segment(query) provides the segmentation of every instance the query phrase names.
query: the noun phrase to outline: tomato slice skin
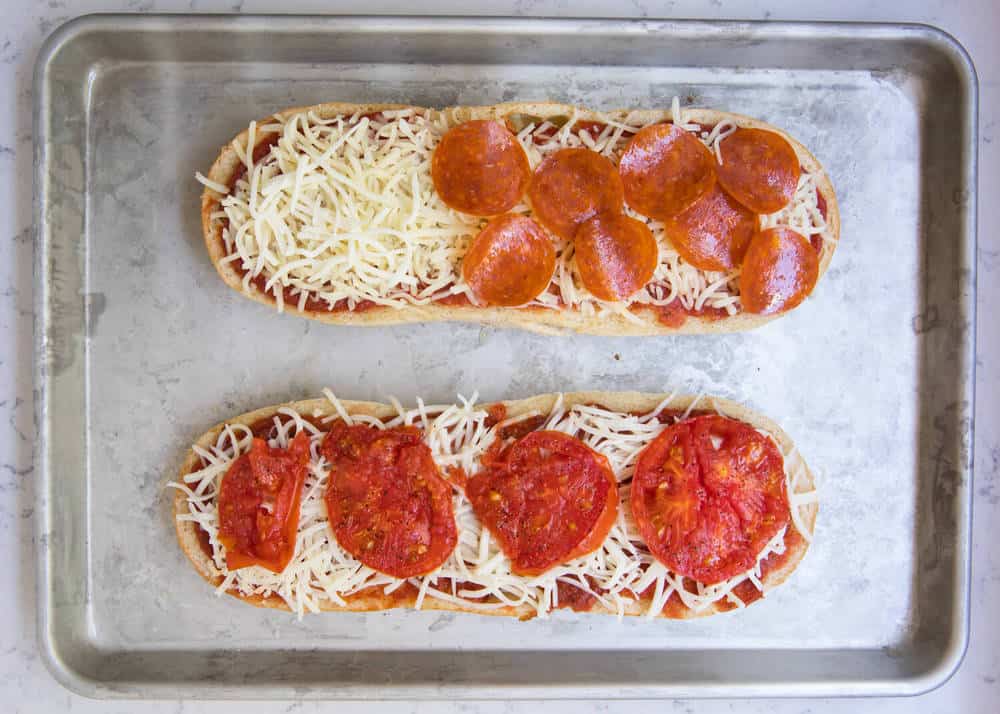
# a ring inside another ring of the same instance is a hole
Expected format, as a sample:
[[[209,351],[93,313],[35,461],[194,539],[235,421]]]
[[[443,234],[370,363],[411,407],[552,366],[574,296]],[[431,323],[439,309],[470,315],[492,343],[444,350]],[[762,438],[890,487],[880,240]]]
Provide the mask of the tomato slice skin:
[[[309,435],[301,431],[285,449],[271,448],[264,439],[254,438],[250,451],[235,459],[222,480],[218,497],[219,519],[219,540],[226,549],[226,564],[231,571],[257,564],[275,573],[282,573],[294,554],[300,510],[301,492],[309,464]]]
[[[631,487],[630,506],[640,534],[652,554],[674,572],[707,585],[718,584],[753,567],[761,550],[790,520],[783,459],[775,443],[745,423],[713,414],[681,421],[666,429],[639,454]]]
[[[320,449],[330,468],[325,498],[330,526],[339,545],[367,566],[393,577],[408,578],[432,572],[450,556],[457,542],[457,532],[453,510],[451,487],[442,477],[420,430],[414,427],[378,428],[362,424],[348,425],[341,420],[333,423]]]
[[[616,480],[606,458],[572,436],[556,431],[535,431],[523,437],[505,450],[489,454],[484,458],[482,471],[468,480],[466,494],[477,516],[499,543],[503,551],[510,559],[513,573],[521,575],[538,575],[559,564],[596,550],[602,544],[617,516],[618,492]]]

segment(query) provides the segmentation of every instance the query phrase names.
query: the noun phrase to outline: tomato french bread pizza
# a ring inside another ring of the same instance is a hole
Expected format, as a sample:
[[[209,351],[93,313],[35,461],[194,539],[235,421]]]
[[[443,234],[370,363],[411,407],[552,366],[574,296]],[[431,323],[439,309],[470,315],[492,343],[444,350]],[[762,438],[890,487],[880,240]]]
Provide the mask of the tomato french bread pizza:
[[[745,607],[785,580],[801,561],[811,540],[819,505],[812,474],[788,437],[774,422],[723,399],[640,393],[581,392],[481,405],[460,397],[456,404],[404,406],[340,400],[328,390],[325,398],[260,409],[219,424],[196,441],[172,487],[177,538],[194,567],[215,589],[259,606],[304,613],[328,610],[365,611],[410,607],[532,618],[559,608],[616,614],[691,618]]]
[[[287,110],[252,124],[224,147],[203,182],[202,225],[210,258],[226,284],[254,300],[328,323],[371,324],[457,320],[514,326],[536,331],[629,334],[738,331],[756,327],[803,302],[828,267],[839,239],[839,212],[832,184],[818,161],[803,145],[779,129],[751,118],[709,109],[681,109],[675,99],[672,109],[598,112],[552,103],[430,109],[398,105],[334,103]]]

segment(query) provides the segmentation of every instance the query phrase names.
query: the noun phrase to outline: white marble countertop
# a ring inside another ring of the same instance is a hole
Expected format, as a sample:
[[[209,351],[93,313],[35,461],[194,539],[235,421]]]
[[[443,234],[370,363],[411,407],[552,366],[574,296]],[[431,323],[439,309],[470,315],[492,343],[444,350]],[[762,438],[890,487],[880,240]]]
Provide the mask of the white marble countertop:
[[[506,0],[488,3],[471,0],[367,0],[362,9],[372,13],[507,14],[549,16],[613,16],[724,19],[923,21],[952,32],[973,56],[980,79],[980,211],[978,364],[971,644],[961,669],[942,688],[916,699],[862,700],[695,701],[648,704],[660,711],[707,712],[739,711],[760,712],[917,712],[996,711],[1000,669],[1000,551],[993,547],[1000,521],[1000,379],[1000,324],[986,307],[1000,297],[1000,238],[991,228],[1000,221],[1000,203],[993,199],[1000,191],[1000,142],[994,143],[1000,111],[1000,9],[995,0],[926,0],[903,3],[896,0],[687,0],[610,2],[605,0]],[[101,702],[84,699],[63,689],[48,674],[35,645],[33,523],[32,277],[31,183],[32,169],[32,68],[40,45],[48,32],[72,17],[94,11],[163,12],[350,12],[361,8],[360,4],[327,0],[115,0],[0,0],[0,86],[7,97],[0,119],[0,169],[0,196],[9,209],[0,213],[0,554],[10,565],[0,582],[0,600],[8,605],[0,611],[0,698],[6,711],[155,712],[223,712],[233,706],[218,702]],[[468,712],[535,711],[538,702],[471,702],[452,705],[437,702],[338,705],[374,711],[455,709]],[[568,702],[551,705],[551,711],[635,711],[636,703]],[[240,703],[240,711],[318,711],[330,705],[315,703]]]

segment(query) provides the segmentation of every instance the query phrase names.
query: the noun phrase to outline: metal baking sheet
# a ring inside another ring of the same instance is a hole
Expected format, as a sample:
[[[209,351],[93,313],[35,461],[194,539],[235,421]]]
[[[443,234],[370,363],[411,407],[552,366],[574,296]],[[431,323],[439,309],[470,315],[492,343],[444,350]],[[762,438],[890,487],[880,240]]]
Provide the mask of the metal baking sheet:
[[[59,682],[90,696],[301,697],[632,697],[914,694],[942,683],[959,664],[967,642],[974,349],[976,79],[968,56],[948,35],[923,26],[481,19],[104,16],[77,20],[56,31],[39,57],[36,78],[38,266],[37,274],[39,634],[41,650]],[[793,313],[751,334],[649,338],[548,337],[468,325],[439,324],[370,329],[325,326],[277,314],[232,292],[216,277],[202,246],[194,171],[207,168],[220,146],[251,119],[281,108],[329,100],[402,102],[434,106],[551,99],[599,108],[665,106],[675,94],[685,102],[755,115],[791,131],[821,158],[837,187],[843,214],[842,244],[813,297]],[[176,546],[163,488],[190,442],[212,423],[258,406],[315,395],[326,385],[351,398],[447,399],[476,391],[486,400],[573,389],[703,390],[744,401],[783,424],[821,477],[821,508],[815,544],[792,580],[746,611],[689,623],[560,614],[534,621],[409,611],[296,618],[213,596]]]

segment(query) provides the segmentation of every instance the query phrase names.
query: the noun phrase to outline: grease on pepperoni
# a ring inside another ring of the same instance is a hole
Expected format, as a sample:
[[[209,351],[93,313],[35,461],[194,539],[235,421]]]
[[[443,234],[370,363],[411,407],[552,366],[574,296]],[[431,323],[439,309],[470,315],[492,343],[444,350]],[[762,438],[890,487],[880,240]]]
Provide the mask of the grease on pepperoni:
[[[745,423],[712,414],[681,421],[666,429],[638,455],[631,489],[630,506],[640,534],[653,555],[674,572],[710,586],[753,568],[762,549],[790,520],[783,459],[773,441]]]
[[[300,496],[309,462],[309,436],[301,431],[285,449],[271,448],[263,438],[254,438],[250,450],[234,460],[221,482],[218,499],[219,519],[219,540],[226,549],[226,562],[229,569],[234,570],[253,565],[259,565],[275,573],[283,572],[294,553],[300,509]]]
[[[650,229],[642,222],[622,214],[605,214],[595,216],[581,225],[574,240],[576,264],[584,287],[599,299],[609,301],[624,300],[642,288],[652,279],[659,260],[657,243]]]
[[[758,217],[729,196],[719,186],[714,186],[711,190],[684,211],[665,222],[666,233],[671,243],[686,262],[699,269],[713,271],[731,271],[740,265],[751,239],[760,226]]]
[[[579,440],[562,432],[536,431],[525,436],[503,451],[486,454],[481,472],[468,480],[466,494],[478,518],[489,530],[510,560],[513,573],[523,575],[539,574],[559,564],[584,555],[601,546],[616,518],[618,499],[616,480],[606,458]]]
[[[536,169],[528,189],[528,196],[535,219],[554,234],[566,240],[572,239],[579,225],[594,215],[620,212],[624,201],[622,182],[617,170],[610,160],[596,152],[585,148],[564,148],[546,157]]]
[[[750,210],[759,214],[767,214],[779,211],[791,201],[795,194],[801,171],[800,163],[793,147],[780,135],[771,131],[749,128],[739,128],[718,144],[723,163],[715,168],[719,183],[736,200]]]
[[[445,204],[458,211],[479,216],[491,216],[501,214],[516,205],[524,194],[531,177],[530,167],[524,149],[503,123],[489,120],[473,120],[456,126],[445,134],[433,153],[431,164],[432,179],[437,193]]]
[[[331,528],[340,546],[367,566],[393,577],[406,578],[427,574],[439,566],[449,557],[457,542],[457,532],[452,506],[451,487],[442,477],[419,430],[413,427],[379,429],[369,425],[350,425],[336,420],[322,443],[321,452],[330,466],[325,500]]]
[[[692,134],[671,124],[656,124],[641,129],[630,141],[620,161],[619,168],[624,187],[625,200],[633,209],[647,216],[659,219],[669,218],[683,211],[711,189],[716,180],[715,160],[703,143]]]
[[[479,303],[490,306],[519,306],[531,301],[546,289],[555,271],[556,253],[554,243],[541,227],[531,219],[521,215],[507,214],[491,220],[473,240],[463,260],[461,274]]]
[[[751,313],[767,315],[782,313],[796,307],[811,293],[818,279],[819,259],[816,251],[806,238],[788,227],[775,227],[760,232],[754,236],[746,252],[740,277],[740,298],[743,309]]]

